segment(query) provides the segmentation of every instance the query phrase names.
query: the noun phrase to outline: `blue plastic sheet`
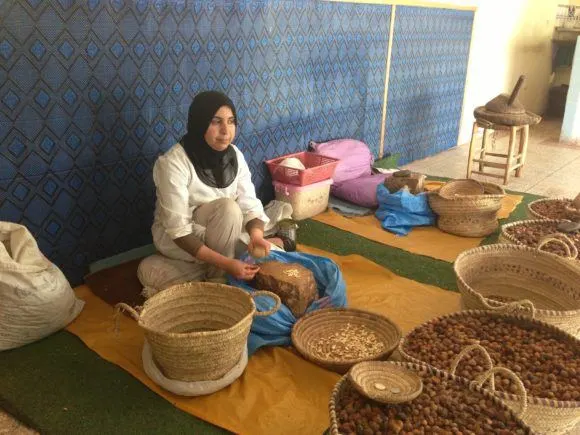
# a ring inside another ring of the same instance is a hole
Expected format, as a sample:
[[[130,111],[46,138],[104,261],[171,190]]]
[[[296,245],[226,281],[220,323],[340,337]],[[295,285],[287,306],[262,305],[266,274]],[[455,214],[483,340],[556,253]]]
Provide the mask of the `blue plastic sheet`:
[[[270,255],[260,261],[277,261],[285,263],[297,263],[307,268],[313,272],[318,287],[319,299],[315,301],[308,307],[307,312],[328,307],[346,307],[346,286],[339,267],[335,262],[327,258],[298,252],[271,251]],[[288,307],[282,304],[279,310],[270,316],[254,317],[248,341],[248,351],[250,355],[263,346],[286,346],[291,344],[291,330],[297,320]],[[271,298],[259,296],[255,300],[258,311],[266,311],[274,305]],[[255,291],[247,282],[228,277],[229,284],[243,289],[249,292]],[[246,253],[240,260],[249,262],[253,260]]]
[[[406,190],[402,189],[394,193],[390,193],[388,189],[381,183],[377,188],[377,197],[379,205],[375,215],[381,222],[384,229],[398,235],[406,235],[414,226],[427,226],[434,225],[436,218],[429,205],[426,192],[415,195]]]

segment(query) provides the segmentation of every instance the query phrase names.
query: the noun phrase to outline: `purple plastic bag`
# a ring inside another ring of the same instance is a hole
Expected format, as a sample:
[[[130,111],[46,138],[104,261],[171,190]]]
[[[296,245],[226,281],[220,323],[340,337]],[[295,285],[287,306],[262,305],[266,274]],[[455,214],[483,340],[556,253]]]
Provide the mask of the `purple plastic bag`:
[[[389,174],[375,174],[371,175],[363,176],[356,179],[344,181],[340,183],[334,183],[331,187],[331,191],[333,195],[339,198],[361,206],[370,208],[378,206],[377,193],[377,186],[384,183],[384,180],[391,175]]]
[[[340,160],[332,177],[335,183],[353,179],[372,174],[371,166],[374,160],[368,146],[364,143],[360,141],[352,139],[338,139],[327,142],[319,143],[311,141],[309,145],[313,152],[329,157],[336,158]]]

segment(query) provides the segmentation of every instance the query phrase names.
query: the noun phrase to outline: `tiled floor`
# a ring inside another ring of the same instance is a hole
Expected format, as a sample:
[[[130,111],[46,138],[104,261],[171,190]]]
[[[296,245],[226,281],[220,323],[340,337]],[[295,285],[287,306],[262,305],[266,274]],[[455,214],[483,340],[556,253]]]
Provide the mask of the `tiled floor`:
[[[520,179],[512,175],[506,187],[511,190],[553,197],[561,196],[574,198],[580,191],[580,146],[560,144],[558,140],[562,121],[554,120],[547,120],[531,128],[526,161]],[[454,178],[465,178],[468,158],[469,144],[464,144],[434,156],[406,165],[405,168],[426,174]],[[507,136],[500,137],[499,133],[494,145],[495,152],[506,152],[507,146]],[[496,183],[502,183],[501,179],[487,176],[473,175],[474,179]]]
[[[575,197],[580,191],[580,146],[572,146],[560,144],[558,140],[562,121],[547,120],[531,129],[527,160],[521,178],[511,177],[510,181],[506,187],[511,190],[533,193],[544,196],[552,196]],[[425,174],[455,178],[464,178],[466,174],[467,157],[470,145],[465,144],[442,153],[407,165],[405,167]],[[21,435],[37,433],[20,424],[10,416],[0,410],[0,434]],[[495,149],[504,152],[507,142],[507,137],[496,139]],[[497,178],[489,177],[473,176],[483,181],[498,182]]]

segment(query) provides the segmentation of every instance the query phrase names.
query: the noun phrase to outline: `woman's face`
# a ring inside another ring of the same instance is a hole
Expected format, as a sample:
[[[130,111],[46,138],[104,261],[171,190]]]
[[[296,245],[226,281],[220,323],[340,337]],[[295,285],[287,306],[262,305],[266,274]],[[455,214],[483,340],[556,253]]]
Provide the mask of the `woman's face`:
[[[221,106],[218,110],[210,122],[210,124],[204,136],[206,142],[211,148],[217,151],[223,151],[231,144],[235,136],[236,128],[235,119],[232,110],[227,106]]]

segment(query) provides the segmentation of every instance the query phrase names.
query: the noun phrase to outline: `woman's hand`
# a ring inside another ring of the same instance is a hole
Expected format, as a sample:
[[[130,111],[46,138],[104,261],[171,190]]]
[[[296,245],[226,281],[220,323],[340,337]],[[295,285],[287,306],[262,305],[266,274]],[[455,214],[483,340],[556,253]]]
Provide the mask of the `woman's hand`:
[[[270,250],[271,244],[263,238],[263,233],[257,231],[252,234],[250,238],[250,242],[248,245],[248,251],[253,257],[258,258],[265,257],[270,254]]]
[[[253,279],[259,270],[259,265],[254,265],[248,264],[236,259],[231,259],[229,261],[224,269],[226,272],[235,278],[241,280],[248,281]]]

